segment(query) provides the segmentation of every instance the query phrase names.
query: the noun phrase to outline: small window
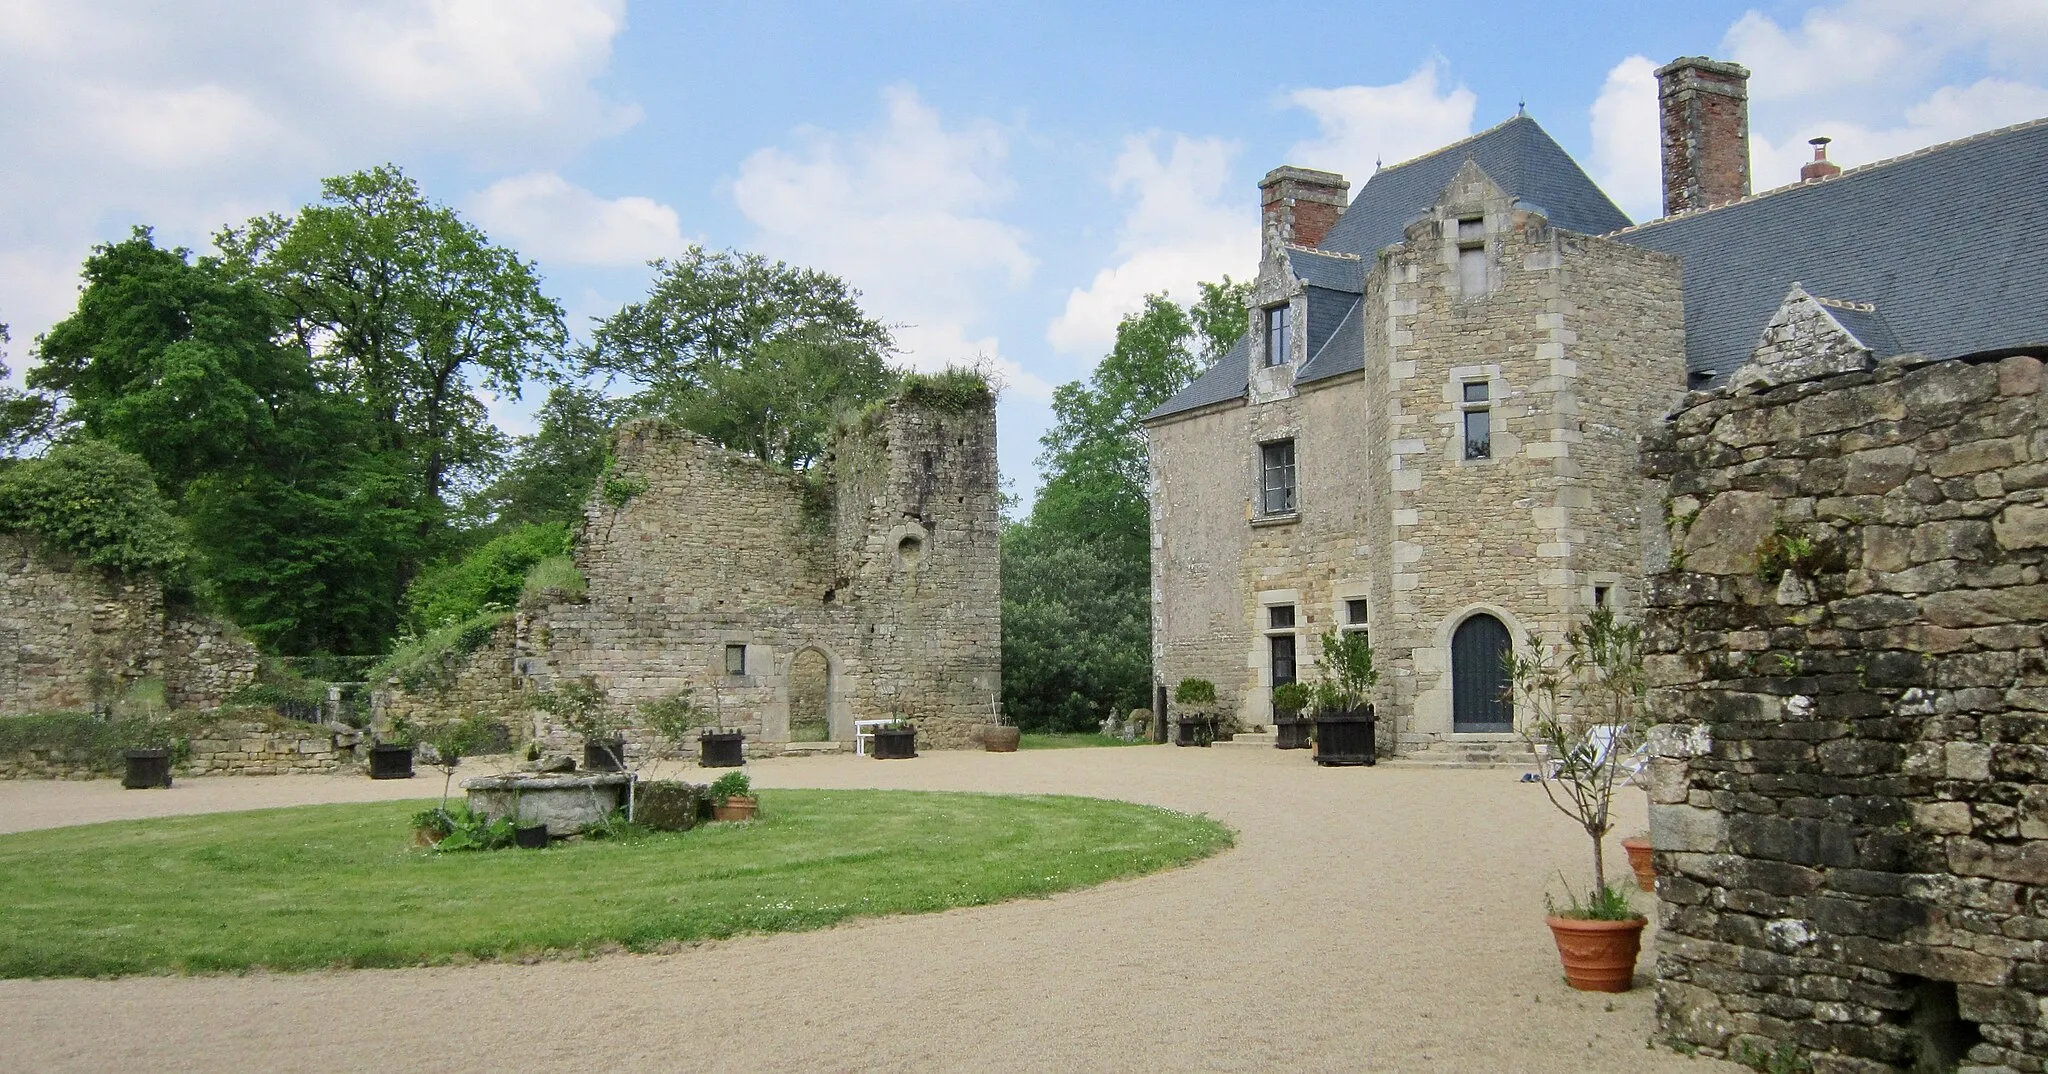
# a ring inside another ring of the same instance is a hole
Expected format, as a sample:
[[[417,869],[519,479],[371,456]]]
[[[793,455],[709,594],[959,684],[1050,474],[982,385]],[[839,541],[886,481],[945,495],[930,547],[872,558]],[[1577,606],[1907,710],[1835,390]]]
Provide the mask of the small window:
[[[1483,242],[1485,237],[1483,216],[1460,218],[1457,224],[1457,238],[1460,243]]]
[[[1266,309],[1267,344],[1266,365],[1270,367],[1287,364],[1290,353],[1290,307],[1281,305]]]
[[[1596,608],[1605,608],[1609,607],[1610,586],[1599,585],[1594,587],[1594,604]]]
[[[1260,514],[1268,516],[1291,514],[1296,512],[1296,466],[1294,441],[1290,439],[1261,445],[1262,465]]]
[[[1463,393],[1464,459],[1471,460],[1490,458],[1490,386],[1486,381],[1464,383]]]
[[[1461,294],[1469,296],[1483,294],[1487,289],[1487,262],[1483,217],[1459,219],[1457,226],[1459,286]]]
[[[1353,598],[1345,600],[1345,621],[1347,626],[1364,626],[1367,622],[1368,605],[1366,600],[1362,598]]]
[[[1276,605],[1268,608],[1269,616],[1268,629],[1285,629],[1290,630],[1294,628],[1296,620],[1295,608],[1291,605]]]
[[[1292,633],[1271,635],[1268,639],[1270,662],[1270,686],[1274,687],[1297,681],[1296,638]]]
[[[725,648],[725,664],[727,675],[742,676],[746,674],[746,644],[728,644]]]

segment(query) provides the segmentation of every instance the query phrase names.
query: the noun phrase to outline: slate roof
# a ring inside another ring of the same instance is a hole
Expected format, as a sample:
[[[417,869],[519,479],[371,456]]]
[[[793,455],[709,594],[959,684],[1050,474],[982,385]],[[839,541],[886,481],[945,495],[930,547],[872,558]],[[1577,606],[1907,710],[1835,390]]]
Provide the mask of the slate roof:
[[[1242,338],[1206,370],[1162,405],[1139,420],[1144,421],[1245,397],[1248,381],[1248,336]]]
[[[1905,352],[1881,312],[1868,304],[1846,305],[1841,300],[1817,299],[1834,319],[1872,352],[1872,357],[1881,359]]]
[[[1362,296],[1350,300],[1333,330],[1319,348],[1311,348],[1309,359],[1296,374],[1296,384],[1320,380],[1363,369],[1364,352],[1364,301]]]
[[[1363,260],[1355,256],[1347,256],[1291,245],[1283,248],[1292,273],[1306,285],[1357,294],[1363,293],[1365,272]]]
[[[1324,249],[1374,258],[1380,249],[1402,241],[1407,225],[1434,205],[1466,159],[1472,159],[1503,192],[1522,201],[1524,206],[1542,212],[1554,227],[1585,234],[1601,234],[1630,226],[1630,220],[1532,117],[1518,115],[1491,128],[1412,160],[1379,169],[1364,185],[1348,209],[1319,245]]]
[[[1609,237],[1681,256],[1688,367],[1719,381],[1744,362],[1794,281],[1812,293],[1874,304],[1895,353],[1922,353],[1936,359],[2048,343],[2048,198],[2041,185],[2048,172],[2048,119],[2040,119],[1845,171],[1834,179],[1776,189],[1725,205],[1629,228]],[[1846,320],[1842,323],[1874,349],[1880,343]]]

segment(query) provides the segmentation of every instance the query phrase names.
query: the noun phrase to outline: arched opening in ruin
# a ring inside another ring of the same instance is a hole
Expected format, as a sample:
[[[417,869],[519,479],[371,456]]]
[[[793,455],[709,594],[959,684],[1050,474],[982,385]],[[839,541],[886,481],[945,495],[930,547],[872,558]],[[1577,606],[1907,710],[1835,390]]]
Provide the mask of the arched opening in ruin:
[[[816,648],[807,648],[798,652],[791,661],[788,686],[789,738],[791,742],[823,742],[831,739],[831,667],[828,657]]]

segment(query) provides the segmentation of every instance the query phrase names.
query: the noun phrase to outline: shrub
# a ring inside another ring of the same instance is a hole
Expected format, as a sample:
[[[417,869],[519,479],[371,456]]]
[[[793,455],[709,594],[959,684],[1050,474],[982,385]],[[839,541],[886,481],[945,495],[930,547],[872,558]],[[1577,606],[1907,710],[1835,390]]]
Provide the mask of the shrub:
[[[45,457],[20,462],[0,472],[0,528],[30,531],[48,545],[97,566],[129,575],[153,574],[166,579],[180,578],[189,556],[184,534],[143,460],[103,442],[87,440],[54,447]]]
[[[714,802],[721,805],[734,797],[751,797],[751,784],[749,776],[745,772],[736,770],[727,772],[711,784],[708,792]]]
[[[581,602],[587,594],[586,580],[569,555],[557,555],[539,560],[527,573],[519,599],[520,606],[530,608],[555,603],[568,603]]]
[[[452,680],[456,661],[473,653],[489,641],[499,626],[511,619],[511,613],[500,609],[488,609],[471,618],[436,629],[423,636],[404,641],[387,657],[370,671],[371,682],[381,683],[396,679],[408,691],[445,687]]]
[[[492,608],[510,608],[521,600],[534,567],[547,559],[567,555],[573,540],[565,523],[522,525],[475,548],[462,558],[427,570],[408,587],[405,597],[405,621],[415,634],[425,634],[450,624],[474,618]]]
[[[903,375],[895,395],[908,403],[940,411],[959,413],[986,408],[994,403],[995,392],[987,376],[977,369],[954,366],[933,373],[911,371]]]
[[[1177,686],[1175,692],[1175,700],[1181,704],[1192,705],[1212,704],[1216,699],[1215,685],[1208,680],[1196,678],[1184,678]]]

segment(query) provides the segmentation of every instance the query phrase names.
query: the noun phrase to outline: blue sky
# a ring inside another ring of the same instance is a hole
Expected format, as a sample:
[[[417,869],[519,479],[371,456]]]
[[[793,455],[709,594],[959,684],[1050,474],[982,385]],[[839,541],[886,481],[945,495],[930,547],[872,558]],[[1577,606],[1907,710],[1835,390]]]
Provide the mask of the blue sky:
[[[694,242],[751,249],[844,274],[899,331],[907,365],[989,360],[1010,382],[999,414],[1003,471],[1028,499],[1050,386],[1087,375],[1121,317],[1149,290],[1190,295],[1193,281],[1254,270],[1257,177],[1281,162],[1337,170],[1362,184],[1377,159],[1394,163],[1527,109],[1639,220],[1658,206],[1653,67],[1678,55],[1705,54],[1752,66],[1754,165],[1759,189],[1793,180],[1811,135],[1833,135],[1832,157],[1848,166],[2048,113],[2048,5],[2036,0],[1848,0],[1819,4],[1496,3],[1310,6],[901,3],[625,3],[620,0],[193,0],[179,5],[91,0],[0,0],[0,319],[13,325],[15,376],[32,360],[30,339],[69,309],[85,250],[147,222],[166,239],[200,248],[218,225],[314,198],[320,177],[390,160],[540,268],[577,330],[645,290],[648,260]],[[523,429],[532,399],[497,408],[508,429]]]

